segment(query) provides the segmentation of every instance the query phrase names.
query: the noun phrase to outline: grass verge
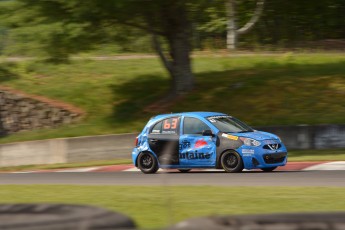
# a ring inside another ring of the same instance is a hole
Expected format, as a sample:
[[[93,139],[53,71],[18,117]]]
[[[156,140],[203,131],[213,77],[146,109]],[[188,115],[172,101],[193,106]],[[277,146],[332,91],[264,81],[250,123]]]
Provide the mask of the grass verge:
[[[4,172],[9,171],[18,171],[39,170],[55,169],[76,168],[97,166],[117,165],[128,164],[132,163],[131,159],[114,159],[112,160],[102,160],[92,161],[77,163],[61,163],[57,164],[37,165],[28,165],[18,166],[4,167],[0,167],[0,171]]]
[[[198,111],[218,111],[228,113],[244,121],[253,126],[300,124],[345,123],[345,55],[341,54],[298,54],[288,53],[266,56],[212,56],[198,56],[192,59],[196,82],[195,90],[162,112]],[[26,61],[15,63],[0,63],[0,84],[31,93],[63,101],[73,104],[85,110],[89,115],[80,123],[55,129],[48,129],[36,131],[19,133],[0,139],[0,143],[61,137],[66,137],[140,131],[151,116],[158,111],[147,111],[147,107],[158,100],[167,93],[170,80],[157,57],[147,59],[109,60],[73,60],[68,64],[56,65],[38,62]]]
[[[297,162],[300,161],[345,161],[345,149],[327,149],[323,150],[297,150],[289,151],[289,161]]]
[[[262,213],[293,212],[345,211],[345,188],[305,187],[276,187],[272,188],[260,187],[224,187],[202,186],[185,187],[181,186],[167,187],[149,186],[74,186],[52,185],[6,185],[0,187],[0,203],[30,203],[34,202],[45,203],[65,203],[95,205],[108,209],[121,212],[130,216],[136,221],[140,228],[161,228],[192,217],[211,215],[224,215]]]

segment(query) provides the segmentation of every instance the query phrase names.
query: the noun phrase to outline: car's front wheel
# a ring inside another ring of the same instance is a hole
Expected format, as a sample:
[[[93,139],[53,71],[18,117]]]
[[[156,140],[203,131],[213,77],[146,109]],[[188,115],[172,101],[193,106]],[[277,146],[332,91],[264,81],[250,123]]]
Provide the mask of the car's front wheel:
[[[226,172],[232,172],[230,173],[241,172],[243,169],[243,162],[241,156],[235,151],[233,151],[229,150],[229,151],[224,152],[221,157],[221,164],[223,168]]]
[[[271,172],[277,168],[278,167],[270,167],[268,168],[261,168],[262,171],[267,172]]]
[[[143,173],[148,174],[156,173],[158,170],[159,169],[157,160],[151,153],[147,152],[141,152],[138,158],[138,167]]]

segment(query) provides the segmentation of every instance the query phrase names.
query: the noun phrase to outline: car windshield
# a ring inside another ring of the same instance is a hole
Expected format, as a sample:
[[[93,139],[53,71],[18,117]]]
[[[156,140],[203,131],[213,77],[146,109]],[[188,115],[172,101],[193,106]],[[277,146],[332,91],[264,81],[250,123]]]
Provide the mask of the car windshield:
[[[210,121],[210,122],[222,132],[227,133],[236,133],[251,132],[255,131],[253,129],[244,123],[237,119],[233,117],[229,116],[214,116],[206,118]]]

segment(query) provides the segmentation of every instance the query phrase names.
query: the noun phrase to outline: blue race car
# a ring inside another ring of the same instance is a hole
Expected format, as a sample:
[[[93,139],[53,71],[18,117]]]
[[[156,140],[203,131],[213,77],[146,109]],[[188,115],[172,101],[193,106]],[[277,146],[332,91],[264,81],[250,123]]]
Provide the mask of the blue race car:
[[[160,168],[177,169],[182,172],[187,172],[194,168],[214,168],[219,169],[223,168],[227,172],[239,172],[245,169],[261,169],[264,171],[272,171],[279,166],[284,166],[287,162],[287,150],[278,136],[270,133],[255,130],[234,117],[222,113],[210,112],[188,112],[184,113],[165,114],[152,117],[143,130],[136,139],[136,146],[132,152],[132,156],[133,164],[137,167],[144,173],[155,173]]]

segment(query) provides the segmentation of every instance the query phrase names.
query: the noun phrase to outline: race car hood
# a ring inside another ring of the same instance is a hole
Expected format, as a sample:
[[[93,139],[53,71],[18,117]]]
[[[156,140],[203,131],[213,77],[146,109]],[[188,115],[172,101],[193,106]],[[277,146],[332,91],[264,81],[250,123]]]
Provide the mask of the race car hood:
[[[255,132],[238,133],[231,133],[231,134],[236,136],[241,137],[251,138],[259,141],[266,140],[270,140],[274,139],[275,140],[279,140],[279,138],[275,135],[267,132],[259,131],[253,131]]]

